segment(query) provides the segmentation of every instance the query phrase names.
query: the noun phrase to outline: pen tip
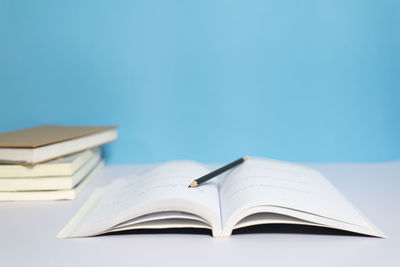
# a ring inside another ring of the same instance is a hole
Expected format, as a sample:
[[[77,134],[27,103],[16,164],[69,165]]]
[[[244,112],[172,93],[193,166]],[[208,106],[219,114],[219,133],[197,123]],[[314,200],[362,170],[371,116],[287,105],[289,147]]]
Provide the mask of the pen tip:
[[[243,157],[243,160],[246,161],[249,159],[247,155]]]

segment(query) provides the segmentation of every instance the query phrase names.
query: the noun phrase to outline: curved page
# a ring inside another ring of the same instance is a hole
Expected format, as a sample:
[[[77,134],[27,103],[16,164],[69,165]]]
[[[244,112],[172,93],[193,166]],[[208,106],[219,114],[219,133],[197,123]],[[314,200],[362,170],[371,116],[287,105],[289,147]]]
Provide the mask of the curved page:
[[[142,216],[159,212],[173,211],[177,211],[195,214],[203,219],[216,231],[221,232],[220,217],[220,209],[217,183],[213,182],[208,183],[198,188],[193,189],[188,187],[191,181],[209,172],[205,166],[191,161],[181,161],[177,162],[171,162],[160,165],[148,171],[136,176],[122,178],[117,180],[107,187],[95,192],[87,202],[59,235],[59,237],[72,237],[97,235],[111,230],[117,225]],[[176,225],[171,224],[171,220],[164,227],[180,227],[178,219]]]
[[[330,221],[332,225],[341,225],[345,224],[358,226],[362,229],[370,229],[369,234],[383,236],[383,234],[347,201],[333,185],[317,171],[300,165],[274,160],[270,160],[258,158],[252,158],[236,168],[223,179],[220,186],[220,194],[222,221],[224,228],[224,234],[229,236],[232,230],[239,221],[255,212],[272,212],[270,207],[280,207],[280,212],[284,215],[292,215],[291,211],[295,211],[299,214],[308,219],[312,218],[311,223],[319,223],[323,221]]]

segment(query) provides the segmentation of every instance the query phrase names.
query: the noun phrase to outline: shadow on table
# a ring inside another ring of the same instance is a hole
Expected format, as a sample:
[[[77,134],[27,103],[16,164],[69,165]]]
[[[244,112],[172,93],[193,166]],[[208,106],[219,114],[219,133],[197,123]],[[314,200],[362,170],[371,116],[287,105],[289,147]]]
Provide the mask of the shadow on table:
[[[328,228],[316,226],[304,225],[280,224],[265,224],[263,225],[258,225],[246,227],[234,230],[232,234],[235,235],[250,234],[269,233],[294,234],[321,235],[344,236],[367,236],[362,234],[354,233],[342,230]]]
[[[361,234],[353,233],[341,230],[325,228],[323,227],[303,225],[277,224],[267,224],[263,225],[256,225],[234,230],[232,234],[234,235],[255,234],[267,233],[274,234],[278,233],[281,234],[301,234],[341,236],[367,236]],[[100,236],[117,235],[125,235],[129,234],[131,235],[154,234],[180,234],[203,235],[212,235],[211,230],[207,229],[189,228],[172,228],[170,229],[142,229],[128,230],[122,231],[103,234]]]

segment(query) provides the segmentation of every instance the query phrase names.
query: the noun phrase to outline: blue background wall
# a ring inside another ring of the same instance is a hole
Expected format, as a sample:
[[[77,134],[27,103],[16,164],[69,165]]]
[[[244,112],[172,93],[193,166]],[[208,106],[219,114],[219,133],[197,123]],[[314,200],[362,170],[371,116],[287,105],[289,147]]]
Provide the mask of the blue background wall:
[[[297,161],[379,161],[400,158],[400,1],[299,1],[295,0],[257,1],[53,1],[0,1],[0,65],[1,115],[0,132],[46,123],[97,125],[119,124],[120,141],[107,146],[106,151],[109,162],[144,162],[187,158],[209,162],[224,162],[245,154]]]

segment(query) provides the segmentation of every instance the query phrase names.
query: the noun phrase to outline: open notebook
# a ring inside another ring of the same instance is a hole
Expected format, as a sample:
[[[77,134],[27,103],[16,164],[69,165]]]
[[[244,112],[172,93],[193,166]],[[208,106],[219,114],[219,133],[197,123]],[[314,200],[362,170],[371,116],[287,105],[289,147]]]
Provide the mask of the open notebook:
[[[178,161],[161,164],[139,175],[118,179],[107,187],[97,189],[72,219],[57,236],[60,237],[83,237],[118,231],[138,229],[187,228],[210,228],[214,237],[229,237],[234,229],[261,224],[295,224],[328,227],[378,237],[385,237],[385,235],[348,202],[334,186],[317,171],[300,165],[280,161],[257,158],[251,158],[244,163],[216,179],[211,180],[196,188],[187,188],[191,181],[212,171],[204,165],[190,161]]]

